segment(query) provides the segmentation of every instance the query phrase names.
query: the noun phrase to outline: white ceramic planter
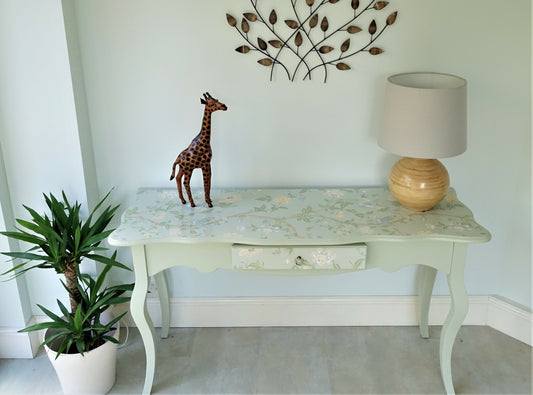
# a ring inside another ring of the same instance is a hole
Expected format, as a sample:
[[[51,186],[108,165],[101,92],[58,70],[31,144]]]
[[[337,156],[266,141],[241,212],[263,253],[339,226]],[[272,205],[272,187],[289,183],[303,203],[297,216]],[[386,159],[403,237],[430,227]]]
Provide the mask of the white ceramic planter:
[[[45,348],[47,354],[55,370],[60,382],[62,389],[65,394],[106,394],[112,387],[115,381],[117,344],[108,341],[99,347],[83,354],[62,354],[56,359],[57,353],[46,345]],[[120,328],[117,323],[117,327],[112,336],[118,340]],[[112,315],[106,311],[106,316],[103,320],[108,322],[112,319]],[[49,329],[45,335],[47,337]]]

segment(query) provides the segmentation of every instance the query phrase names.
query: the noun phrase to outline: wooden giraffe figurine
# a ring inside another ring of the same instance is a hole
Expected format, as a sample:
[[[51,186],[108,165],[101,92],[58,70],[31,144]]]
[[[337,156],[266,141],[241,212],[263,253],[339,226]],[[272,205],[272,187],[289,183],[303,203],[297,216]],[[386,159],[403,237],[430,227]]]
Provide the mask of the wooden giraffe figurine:
[[[174,179],[175,175],[176,166],[180,166],[176,179],[178,192],[182,203],[187,204],[183,196],[181,182],[183,177],[183,184],[185,187],[191,207],[195,207],[195,205],[190,188],[190,182],[193,170],[197,168],[202,169],[205,197],[205,201],[209,207],[213,207],[210,197],[211,175],[211,166],[212,150],[210,145],[211,127],[211,114],[218,110],[227,111],[227,106],[216,99],[206,92],[200,102],[205,105],[201,131],[192,141],[190,145],[179,154],[173,165],[170,180]]]

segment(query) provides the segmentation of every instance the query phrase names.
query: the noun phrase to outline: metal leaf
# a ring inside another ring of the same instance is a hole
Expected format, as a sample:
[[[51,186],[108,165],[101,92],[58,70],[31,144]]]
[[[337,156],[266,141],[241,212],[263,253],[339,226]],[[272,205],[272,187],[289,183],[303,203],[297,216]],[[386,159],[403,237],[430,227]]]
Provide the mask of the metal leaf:
[[[374,9],[379,10],[380,10],[386,7],[389,3],[388,1],[379,1],[374,4]]]
[[[319,18],[318,14],[314,14],[310,19],[309,21],[309,25],[311,29],[317,26],[318,22],[318,18]]]
[[[235,50],[240,53],[244,54],[249,52],[251,48],[246,45],[242,45],[242,46],[236,48]]]
[[[359,6],[359,0],[352,0],[351,5],[351,6],[355,11]]]
[[[277,40],[271,40],[267,42],[272,46],[276,48],[281,48],[282,44],[283,45],[281,41]]]
[[[256,14],[248,12],[243,14],[245,18],[249,20],[250,22],[254,22],[257,21],[258,18]]]
[[[293,29],[297,29],[298,27],[298,23],[296,21],[292,20],[286,20],[283,22],[285,22],[287,26]]]
[[[353,34],[355,34],[360,32],[363,30],[359,27],[354,25],[352,25],[347,28],[348,33]]]
[[[322,20],[321,25],[321,27],[320,25],[322,31],[326,32],[327,31],[329,27],[329,24],[327,18],[328,17],[324,17]]]
[[[325,54],[330,52],[334,50],[334,48],[330,46],[325,45],[325,46],[320,47],[319,50],[322,54]]]
[[[350,39],[348,38],[349,39],[345,40],[341,46],[341,52],[345,52],[349,49],[350,45]]]
[[[232,15],[228,14],[226,14],[227,20],[230,26],[235,27],[236,27],[237,23],[237,21]]]
[[[244,33],[248,33],[250,29],[250,27],[247,21],[243,17],[241,24],[241,28]]]
[[[310,7],[314,4],[314,0],[306,0],[306,4]]]
[[[391,25],[395,22],[397,15],[397,11],[388,16],[386,22],[387,25]]]
[[[260,60],[258,60],[258,63],[264,66],[270,66],[274,63],[273,62],[270,58],[264,58]]]
[[[300,31],[296,34],[295,39],[295,45],[298,47],[302,45],[303,40],[301,32]]]
[[[378,55],[384,52],[381,48],[375,47],[373,47],[369,49],[369,53],[372,55]]]
[[[275,11],[276,10],[272,10],[269,16],[269,21],[272,25],[276,24],[277,20],[277,15]]]
[[[257,39],[258,45],[261,50],[266,50],[267,48],[267,44],[262,38],[258,37]]]
[[[340,62],[336,64],[336,68],[339,70],[350,70],[351,68],[350,66],[344,63]]]
[[[375,33],[377,29],[376,21],[374,20],[373,19],[369,26],[368,30],[371,35],[375,34]]]

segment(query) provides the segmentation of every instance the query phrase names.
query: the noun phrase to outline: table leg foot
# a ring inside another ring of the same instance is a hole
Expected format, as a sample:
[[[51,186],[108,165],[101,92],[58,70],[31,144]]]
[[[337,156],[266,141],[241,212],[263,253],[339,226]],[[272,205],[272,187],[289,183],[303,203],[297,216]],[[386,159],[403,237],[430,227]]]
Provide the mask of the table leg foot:
[[[169,333],[170,323],[170,298],[168,288],[168,284],[166,274],[164,271],[158,273],[154,275],[159,296],[162,316],[161,338],[167,338]]]
[[[428,266],[422,266],[419,267],[419,316],[420,334],[422,338],[429,338],[429,333],[428,318],[431,298],[433,290],[435,279],[437,272],[435,268]]]
[[[452,351],[456,336],[466,316],[468,309],[468,297],[464,282],[464,263],[466,256],[466,246],[455,244],[454,251],[454,255],[451,270],[447,277],[451,296],[451,307],[443,327],[440,340],[440,361],[441,373],[446,392],[448,394],[455,394],[452,378],[451,365],[451,359]]]

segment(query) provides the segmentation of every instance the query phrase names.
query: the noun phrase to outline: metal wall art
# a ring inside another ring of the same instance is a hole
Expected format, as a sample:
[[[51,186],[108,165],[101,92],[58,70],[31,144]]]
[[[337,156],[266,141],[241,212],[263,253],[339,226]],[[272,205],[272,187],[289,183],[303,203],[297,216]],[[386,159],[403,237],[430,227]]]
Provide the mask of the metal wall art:
[[[217,110],[227,111],[227,106],[211,96],[207,91],[200,100],[205,106],[201,130],[199,134],[194,138],[188,147],[179,154],[173,165],[170,180],[176,179],[177,186],[179,197],[182,203],[187,204],[182,193],[182,178],[191,207],[195,206],[190,187],[190,182],[193,170],[199,167],[202,171],[204,186],[205,201],[209,207],[213,207],[210,197],[211,179],[211,168],[212,150],[210,145],[211,125],[211,114]],[[176,166],[180,169],[176,177]]]
[[[390,5],[388,1],[371,0],[367,2],[356,0],[286,0],[291,4],[283,10],[290,15],[282,18],[279,12],[280,0],[268,1],[250,0],[252,9],[244,13],[240,20],[230,14],[226,14],[227,21],[247,43],[236,48],[240,54],[256,53],[260,55],[259,64],[270,69],[270,80],[272,81],[275,68],[279,66],[290,81],[294,81],[298,75],[304,80],[312,78],[313,72],[318,69],[323,70],[324,83],[328,79],[328,67],[343,71],[352,69],[345,61],[349,58],[362,53],[373,55],[380,55],[384,50],[374,44],[387,28],[395,23],[398,12],[386,13],[380,12]],[[278,7],[278,11],[270,7],[273,3]],[[346,15],[343,20],[336,20],[342,15]],[[344,8],[340,10],[332,7]]]

